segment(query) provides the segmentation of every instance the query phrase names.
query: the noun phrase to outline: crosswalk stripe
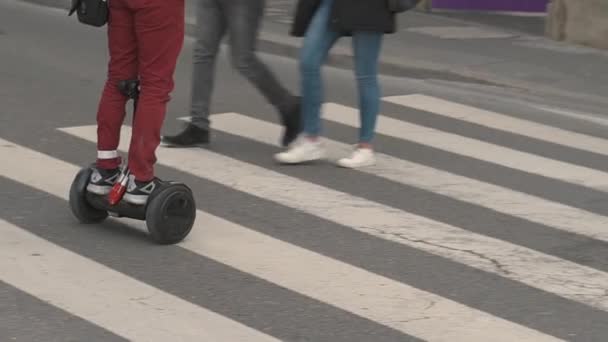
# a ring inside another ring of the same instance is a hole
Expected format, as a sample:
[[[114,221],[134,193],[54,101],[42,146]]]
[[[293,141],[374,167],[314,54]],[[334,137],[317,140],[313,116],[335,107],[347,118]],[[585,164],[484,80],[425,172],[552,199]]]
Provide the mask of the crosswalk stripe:
[[[371,235],[406,245],[529,285],[597,308],[608,310],[608,301],[605,297],[603,289],[608,287],[608,274],[552,256],[496,239],[473,233],[469,231],[423,217],[411,214],[374,202],[291,177],[206,150],[170,149],[161,148],[156,152],[160,163],[184,172],[228,186],[234,189],[276,202]],[[66,133],[92,142],[96,141],[96,126],[82,126],[60,129]],[[127,151],[130,139],[130,128],[125,126],[121,135],[121,151]]]
[[[531,173],[587,187],[608,188],[608,173],[603,172],[585,167],[546,158],[473,139],[410,123],[385,116],[379,114],[376,133],[414,142],[457,154]],[[325,119],[354,127],[359,127],[359,111],[353,108],[333,103],[326,103],[323,108]]]
[[[430,96],[418,94],[385,97],[383,100],[392,103],[447,117],[477,124],[496,129],[547,141],[557,144],[601,154],[608,155],[608,140],[603,139],[550,126],[537,123],[533,121],[521,119],[498,113]]]
[[[569,232],[583,235],[599,240],[608,241],[608,217],[597,214],[505,188],[411,162],[384,154],[376,152],[376,165],[360,169],[359,171],[388,179],[403,184],[410,185],[436,193],[514,216]],[[214,129],[241,136],[270,145],[276,145],[276,138],[283,129],[278,125],[236,113],[219,113],[212,116]],[[345,156],[352,152],[352,146],[330,139],[324,139],[324,143],[332,157]]]
[[[601,114],[586,112],[576,111],[563,108],[557,108],[552,106],[548,106],[537,104],[529,104],[531,107],[542,110],[542,111],[549,112],[570,118],[574,118],[578,120],[586,121],[592,123],[602,126],[608,127],[608,120],[600,115]]]
[[[278,341],[261,333],[124,275],[112,269],[64,249],[5,221],[0,218],[0,280],[68,312],[91,322],[127,339],[145,341],[263,341]],[[34,157],[29,160],[43,161],[36,156],[32,156],[27,151],[23,157]],[[65,193],[63,189],[58,195]]]
[[[187,239],[179,245],[189,250],[298,292],[404,332],[424,339],[438,341],[483,341],[490,335],[498,341],[556,341],[557,339],[497,317],[478,311],[444,298],[389,279],[256,232],[223,219],[198,210],[194,229]],[[65,198],[65,188],[77,171],[77,167],[19,146],[11,144],[15,162],[19,167],[0,167],[1,174],[17,181],[28,183],[38,177],[32,165],[44,165],[47,173],[46,182],[35,183],[40,189]],[[144,229],[143,222],[133,221],[134,225]]]
[[[515,338],[524,340],[538,338],[542,340],[553,339],[538,333],[523,329],[515,324],[466,307],[455,302],[329,258],[307,250],[258,233],[214,216],[204,214],[199,222],[204,222],[182,246],[194,252],[214,259],[292,290],[346,310],[421,339],[433,341],[484,341],[490,336],[498,341],[511,341]],[[506,336],[493,337],[502,334],[506,332]]]

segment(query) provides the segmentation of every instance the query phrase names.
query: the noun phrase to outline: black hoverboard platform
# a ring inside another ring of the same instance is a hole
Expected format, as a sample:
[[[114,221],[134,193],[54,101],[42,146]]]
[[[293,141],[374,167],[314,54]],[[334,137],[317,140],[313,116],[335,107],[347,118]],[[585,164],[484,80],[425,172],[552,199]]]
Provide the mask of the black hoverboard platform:
[[[182,183],[161,181],[159,185],[151,195],[145,205],[135,205],[122,201],[113,206],[109,202],[107,197],[90,193],[86,189],[92,173],[92,168],[88,167],[80,170],[72,183],[69,196],[70,207],[75,217],[82,223],[88,224],[93,223],[99,223],[105,220],[110,216],[117,217],[125,217],[145,221],[149,234],[157,243],[165,245],[179,243],[191,232],[196,216],[196,206],[191,189]]]

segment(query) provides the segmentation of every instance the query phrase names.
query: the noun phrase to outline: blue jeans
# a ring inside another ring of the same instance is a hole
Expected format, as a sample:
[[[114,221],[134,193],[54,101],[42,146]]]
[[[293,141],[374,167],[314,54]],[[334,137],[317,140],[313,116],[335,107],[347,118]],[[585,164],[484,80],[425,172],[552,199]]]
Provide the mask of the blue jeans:
[[[303,131],[306,135],[314,137],[319,136],[321,132],[321,118],[320,112],[323,99],[323,87],[320,70],[327,57],[330,49],[341,36],[341,34],[332,30],[329,25],[332,0],[322,0],[321,4],[313,18],[306,33],[300,55],[300,64],[302,95]],[[353,36],[353,46],[355,61],[355,70],[358,88],[360,116],[361,123],[359,137],[359,143],[369,143],[373,139],[380,103],[380,87],[378,83],[378,60],[382,42],[383,32],[374,32],[354,31]]]

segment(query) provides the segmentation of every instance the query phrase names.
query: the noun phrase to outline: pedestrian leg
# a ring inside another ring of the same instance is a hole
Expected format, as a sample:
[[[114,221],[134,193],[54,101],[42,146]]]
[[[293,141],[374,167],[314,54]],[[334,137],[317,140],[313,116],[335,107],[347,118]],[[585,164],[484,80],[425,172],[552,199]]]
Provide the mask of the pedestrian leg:
[[[220,0],[196,0],[196,34],[193,56],[193,69],[191,89],[190,115],[191,120],[179,134],[162,136],[162,141],[164,145],[172,147],[186,147],[210,143],[210,114],[211,98],[215,82],[215,71],[217,56],[222,38],[226,32],[227,20],[225,11],[226,3]]]
[[[265,0],[233,0],[228,2],[229,6],[228,11],[231,50],[233,66],[257,88],[269,103],[276,108],[280,115],[280,119],[286,129],[281,140],[281,145],[286,146],[295,139],[300,129],[300,106],[299,99],[291,94],[279,81],[266,65],[262,63],[256,54],[256,47],[260,24],[264,14]]]
[[[355,59],[355,71],[357,82],[359,97],[360,123],[359,137],[357,147],[349,157],[338,160],[338,165],[345,167],[354,168],[369,166],[375,164],[375,158],[371,143],[373,138],[380,104],[380,87],[378,81],[378,61],[382,42],[383,34],[379,32],[373,32],[357,31],[353,33],[353,47]]]
[[[321,78],[321,68],[331,48],[341,35],[331,30],[328,24],[329,20],[332,0],[323,0],[315,14],[306,33],[300,55],[301,86],[303,98],[303,129],[304,137],[286,151],[275,155],[275,159],[281,163],[294,164],[317,160],[324,157],[325,152],[318,138],[321,132],[321,105],[323,97],[323,86]]]
[[[184,0],[152,0],[140,8],[136,8],[135,26],[139,51],[139,70],[141,91],[134,123],[129,155],[129,165],[136,180],[142,182],[146,182],[154,179],[154,165],[156,161],[155,151],[160,141],[160,132],[166,112],[166,107],[170,97],[170,93],[174,87],[173,75],[184,40]]]

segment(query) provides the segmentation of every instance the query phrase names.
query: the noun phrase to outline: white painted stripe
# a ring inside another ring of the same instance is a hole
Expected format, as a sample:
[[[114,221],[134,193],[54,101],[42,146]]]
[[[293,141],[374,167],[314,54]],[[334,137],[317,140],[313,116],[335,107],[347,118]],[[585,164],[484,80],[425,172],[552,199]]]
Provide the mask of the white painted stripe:
[[[6,222],[0,218],[0,279],[5,282],[48,303],[91,322],[129,340],[144,341],[277,341],[271,337],[145,284],[49,242]],[[24,151],[25,155],[19,155],[15,161],[21,162],[30,157],[30,160],[45,161]],[[60,168],[72,171],[76,168],[59,163]],[[50,170],[46,168],[56,166],[52,164],[42,164],[52,175],[57,169]],[[26,173],[35,173],[36,167],[26,169]],[[64,176],[58,179],[63,180],[67,174],[57,173]],[[63,195],[64,191],[54,194]],[[57,189],[56,185],[50,187]],[[7,175],[3,169],[3,175]]]
[[[500,240],[476,234],[466,230],[405,212],[358,197],[294,178],[202,149],[198,150],[162,148],[157,151],[158,160],[163,164],[193,175],[211,180],[235,189],[282,204],[365,233],[413,247],[431,253],[550,292],[603,309],[608,310],[608,302],[603,289],[608,288],[608,274]],[[94,141],[95,125],[61,129],[65,132],[90,141]],[[130,128],[124,126],[121,141],[129,141]],[[126,143],[122,148],[128,148]]]
[[[97,154],[97,158],[100,159],[111,159],[118,158],[118,153],[115,149],[114,151],[98,151]]]
[[[522,193],[506,188],[497,186],[411,162],[376,152],[376,165],[358,170],[403,184],[409,185],[514,216],[569,232],[580,234],[608,242],[608,217]],[[282,128],[278,125],[235,113],[213,114],[214,129],[241,136],[270,145],[276,145],[276,137],[282,132]],[[345,156],[352,152],[352,146],[329,139],[324,139],[328,152],[336,158]]]
[[[608,173],[572,164],[538,156],[473,139],[410,123],[381,115],[378,117],[376,133],[382,134],[400,139],[411,141],[460,155],[474,158],[499,165],[555,179],[574,184],[605,189],[608,188]],[[325,119],[359,128],[359,114],[358,110],[342,105],[331,103],[326,103],[323,110]]]
[[[209,257],[287,288],[351,312],[379,323],[428,341],[516,341],[547,341],[553,338],[438,296],[390,279],[261,234],[214,216],[201,215],[201,225],[184,244],[184,247],[196,253]]]
[[[521,135],[583,150],[605,155],[608,155],[608,140],[603,139],[579,133],[572,132],[527,120],[517,118],[495,112],[457,103],[426,95],[415,94],[413,95],[393,96],[384,98],[385,101],[451,118]]]
[[[608,119],[598,114],[587,113],[585,112],[580,112],[559,108],[550,107],[541,105],[529,104],[531,107],[556,114],[566,117],[586,121],[604,126],[608,126]]]
[[[89,321],[127,339],[152,342],[179,341],[279,341],[272,337],[134,279],[96,262],[64,249],[12,225],[0,219],[0,279],[28,293],[64,310]],[[68,200],[69,188],[75,174],[80,168],[37,152],[0,139],[0,149],[2,155],[14,161],[10,163],[0,163],[0,175]],[[45,177],[39,177],[40,166],[44,167]]]
[[[556,341],[557,339],[424,291],[409,286],[264,235],[198,210],[194,229],[181,246],[194,252],[221,262],[298,292],[423,339],[438,341],[481,341],[490,338],[497,341]],[[44,166],[50,175],[44,179],[51,179],[64,185],[70,182],[77,167],[13,144],[11,150],[19,164],[36,163]],[[0,165],[1,174],[27,183],[38,178],[34,168],[28,168],[26,172],[15,173],[17,168],[5,169]],[[52,183],[39,181],[40,189],[65,198],[65,190]],[[86,273],[82,276],[89,282],[96,281]],[[209,339],[232,341],[253,339]],[[22,253],[28,254],[32,249],[24,249]],[[22,259],[29,268],[29,259]],[[71,273],[74,269],[70,260],[69,266]],[[22,236],[10,241],[22,241]],[[142,228],[143,222],[134,221]],[[146,325],[144,320],[139,322]]]

